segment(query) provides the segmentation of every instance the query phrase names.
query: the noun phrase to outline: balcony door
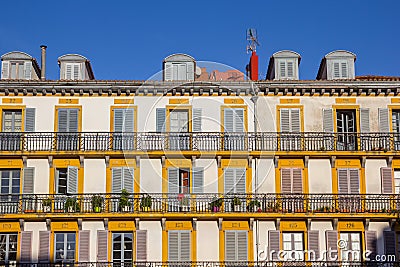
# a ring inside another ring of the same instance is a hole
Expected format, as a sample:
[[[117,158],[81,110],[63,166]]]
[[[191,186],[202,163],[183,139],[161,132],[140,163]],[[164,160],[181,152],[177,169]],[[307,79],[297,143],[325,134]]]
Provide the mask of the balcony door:
[[[3,150],[13,151],[20,150],[21,140],[21,136],[20,132],[22,132],[22,110],[3,110],[2,115],[3,120],[2,121],[2,132],[6,133],[8,134],[3,134],[4,138],[1,142],[2,151]]]
[[[339,209],[343,212],[357,212],[361,210],[361,199],[359,195],[360,193],[360,180],[359,169],[342,168],[337,170],[338,176],[338,182],[339,204]]]
[[[188,150],[190,147],[190,137],[188,133],[189,131],[189,110],[185,109],[175,109],[170,111],[169,115],[170,125],[170,142],[169,142],[171,150]]]
[[[168,261],[173,262],[185,262],[183,263],[177,264],[177,266],[191,266],[191,230],[168,230]],[[170,266],[174,266],[172,263]]]
[[[392,110],[392,130],[394,137],[394,146],[395,150],[400,150],[400,110]]]
[[[301,129],[300,112],[300,108],[281,108],[280,111],[280,149],[286,151],[301,150],[301,138],[300,133]]]
[[[245,129],[244,124],[244,115],[245,113],[243,108],[224,108],[224,146],[225,150],[244,150],[245,145],[244,132]]]
[[[134,122],[134,108],[113,108],[114,115],[113,134],[113,150],[133,150],[135,147],[134,131],[135,127]]]
[[[1,192],[0,213],[17,213],[19,204],[19,199],[21,179],[20,180],[21,171],[18,169],[2,169],[0,172],[1,178],[0,176],[1,182]]]
[[[304,259],[304,248],[303,237],[303,233],[299,232],[283,232],[282,235],[282,239],[283,249],[286,253],[284,255],[284,260],[289,261],[303,261]]]
[[[337,150],[356,150],[357,146],[357,141],[356,137],[357,133],[356,120],[356,110],[342,110],[340,109],[336,111],[337,133],[338,133],[337,146]]]
[[[361,233],[357,232],[341,232],[340,235],[340,240],[342,240],[341,244],[342,244],[346,245],[344,247],[340,249],[340,260],[344,262],[361,261],[361,255],[362,250],[361,249],[362,245],[361,238]]]
[[[74,151],[78,150],[79,146],[79,137],[78,133],[79,117],[78,119],[79,113],[79,109],[75,108],[58,108],[58,112],[57,131],[58,129],[57,138],[57,150],[63,150]]]
[[[120,233],[112,233],[112,262],[115,263],[128,263],[132,262],[133,258],[133,233],[129,232],[122,232]]]

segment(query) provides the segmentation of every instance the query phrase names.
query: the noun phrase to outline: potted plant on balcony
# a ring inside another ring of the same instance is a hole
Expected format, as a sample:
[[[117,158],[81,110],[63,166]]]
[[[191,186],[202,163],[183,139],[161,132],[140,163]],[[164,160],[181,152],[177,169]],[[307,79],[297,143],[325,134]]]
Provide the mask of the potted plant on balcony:
[[[51,198],[47,198],[42,200],[43,212],[51,212],[52,199]]]
[[[224,201],[220,198],[216,198],[212,201],[211,201],[209,205],[210,205],[210,210],[213,212],[219,212],[221,209],[223,202]]]
[[[152,204],[152,199],[150,195],[144,195],[141,199],[141,201],[140,206],[142,211],[150,211]]]
[[[68,212],[79,212],[80,210],[79,204],[76,198],[77,197],[69,197],[66,199],[65,206],[65,211]]]
[[[253,212],[261,212],[261,208],[260,208],[261,206],[260,202],[256,199],[252,200],[250,200],[247,207],[248,211]]]
[[[103,205],[104,200],[103,197],[102,197],[98,195],[93,195],[91,200],[92,206],[93,211],[96,213],[100,213],[102,211]]]
[[[178,197],[177,197],[179,204],[181,212],[182,211],[189,211],[190,207],[190,199],[183,194],[178,194]]]
[[[241,211],[241,206],[242,202],[239,197],[235,196],[232,201],[232,208],[234,212],[238,212]]]
[[[121,193],[119,200],[119,210],[124,212],[128,212],[130,207],[129,197],[130,193],[125,189],[123,189],[122,188]]]

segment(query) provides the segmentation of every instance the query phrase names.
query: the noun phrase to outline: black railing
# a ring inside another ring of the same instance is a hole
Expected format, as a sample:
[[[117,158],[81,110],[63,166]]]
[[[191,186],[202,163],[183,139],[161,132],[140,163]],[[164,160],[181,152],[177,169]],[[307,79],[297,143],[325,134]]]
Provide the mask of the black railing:
[[[123,133],[99,132],[62,133],[50,132],[19,133],[1,133],[0,134],[0,151],[128,151],[254,151],[396,151],[400,150],[400,133],[325,133],[321,132],[281,133],[266,132],[256,133],[234,133],[212,132],[190,133],[153,133],[149,132]]]
[[[396,194],[275,194],[271,193],[265,194],[178,194],[168,194],[156,193],[148,194],[141,193],[128,196],[119,194],[87,194],[65,195],[54,194],[50,195],[42,194],[0,195],[0,214],[37,213],[55,213],[59,214],[74,213],[173,213],[272,213],[284,214],[295,213],[320,214],[339,213],[347,214],[358,213],[390,215],[397,214],[400,209],[400,196]]]

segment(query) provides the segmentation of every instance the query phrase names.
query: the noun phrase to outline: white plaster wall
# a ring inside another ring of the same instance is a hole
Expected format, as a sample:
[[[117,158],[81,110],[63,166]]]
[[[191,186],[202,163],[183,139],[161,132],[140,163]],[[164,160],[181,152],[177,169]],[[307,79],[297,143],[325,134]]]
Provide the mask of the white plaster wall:
[[[34,193],[37,194],[48,194],[49,192],[49,179],[50,171],[48,161],[47,159],[28,159],[27,162],[27,166],[30,167],[34,167],[35,169],[34,184]]]
[[[318,230],[319,232],[319,240],[320,256],[322,256],[322,252],[325,251],[326,251],[326,234],[325,232],[329,230],[333,230],[333,227],[331,222],[327,221],[312,221],[311,224],[310,230]]]
[[[103,159],[85,159],[84,162],[84,192],[87,193],[105,193],[106,191],[106,171],[105,160]]]
[[[391,102],[390,103],[390,98],[384,97],[361,97],[357,98],[357,104],[359,104],[361,108],[369,108],[370,120],[370,131],[373,132],[379,132],[378,107],[379,108],[387,108],[387,107]]]
[[[378,194],[382,193],[381,178],[380,168],[382,167],[386,167],[387,166],[386,161],[385,159],[369,159],[366,161],[365,168],[366,192],[368,194]]]
[[[27,231],[31,231],[33,232],[32,239],[32,260],[33,262],[37,262],[38,261],[39,245],[39,231],[47,231],[46,223],[44,222],[25,222],[24,226],[24,230]]]
[[[95,132],[107,132],[111,131],[110,126],[111,115],[110,112],[110,107],[114,102],[114,98],[94,97],[96,98],[80,97],[79,100],[79,105],[82,105],[82,131]]]
[[[89,248],[90,256],[89,258],[91,262],[96,262],[97,260],[97,231],[100,230],[104,230],[104,223],[100,221],[83,221],[82,224],[82,230],[90,230],[90,239]],[[78,245],[77,248],[78,250]]]
[[[377,255],[385,255],[383,230],[384,231],[391,231],[391,229],[389,223],[390,222],[370,222],[369,225],[368,230],[371,231],[376,231],[377,233]]]
[[[275,132],[277,131],[276,126],[277,128],[276,117],[276,106],[279,102],[279,98],[263,97],[259,97],[257,103],[257,115],[258,127],[259,127],[258,131],[261,132]]]
[[[58,105],[58,98],[54,97],[24,97],[23,102],[26,107],[32,108],[36,108],[36,115],[35,128],[36,132],[54,132],[55,128],[54,122],[55,112],[55,106]]]
[[[133,104],[137,106],[137,117],[138,119],[137,124],[138,124],[137,128],[139,132],[156,132],[156,108],[165,108],[168,103],[168,97],[141,97],[139,98],[135,98],[135,103]]]
[[[141,221],[140,224],[140,230],[147,230],[148,240],[148,249],[147,254],[148,252],[147,259],[149,261],[162,261],[162,233],[161,222],[159,221]]]
[[[162,191],[162,169],[161,160],[159,159],[141,159],[140,162],[140,192],[149,193],[161,193]]]
[[[218,191],[218,170],[217,163],[215,159],[196,159],[195,164],[196,167],[203,167],[204,169],[204,193],[217,193]]]
[[[217,221],[202,221],[197,223],[197,261],[219,261],[219,232],[218,225]]]
[[[224,98],[208,97],[198,97],[194,98],[191,98],[190,101],[194,108],[202,108],[202,131],[213,132],[221,132],[221,125],[223,125],[223,122],[221,122],[221,105],[225,105],[223,104]]]
[[[259,159],[258,162],[257,166],[258,180],[258,193],[272,193],[276,192],[275,185],[275,170],[273,162],[273,159]],[[255,179],[253,179],[253,183],[256,187],[257,186],[255,183]],[[253,171],[254,169],[254,164],[253,166]]]
[[[275,223],[272,221],[259,221],[258,224],[258,239],[259,247],[258,252],[259,256],[259,260],[262,261],[266,259],[265,257],[268,257],[268,231],[271,230],[276,230]],[[256,231],[257,226],[256,226],[253,231],[254,235],[254,258],[256,261],[257,257],[257,251],[256,247],[257,239],[257,229]],[[255,225],[257,225],[257,222],[255,222]]]
[[[323,132],[323,109],[327,108],[331,108],[335,103],[335,98],[319,97],[300,97],[300,104],[304,106],[304,131],[308,131]]]
[[[310,159],[308,165],[309,192],[310,193],[332,193],[332,173],[329,159]]]

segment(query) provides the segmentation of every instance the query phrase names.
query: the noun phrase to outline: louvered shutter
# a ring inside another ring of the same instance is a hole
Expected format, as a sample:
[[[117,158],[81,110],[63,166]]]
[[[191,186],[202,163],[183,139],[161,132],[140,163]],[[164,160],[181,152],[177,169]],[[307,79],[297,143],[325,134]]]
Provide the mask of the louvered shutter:
[[[173,67],[171,62],[165,62],[164,67],[164,80],[167,81],[171,81],[172,79],[172,75]]]
[[[123,169],[120,167],[116,168],[112,168],[112,193],[120,193],[122,189]]]
[[[31,79],[32,67],[32,62],[25,62],[24,65],[24,79],[29,80]]]
[[[328,252],[329,250],[332,256],[333,257],[327,257],[329,258],[328,261],[335,261],[337,256],[337,252],[333,252],[338,250],[337,241],[338,243],[338,232],[336,231],[329,230],[327,231],[326,232],[326,247]]]
[[[180,231],[180,256],[179,261],[183,261],[187,262],[191,261],[191,240],[190,236],[191,232],[189,231]]]
[[[246,193],[246,169],[242,168],[235,170],[235,182],[234,180],[235,193],[244,194]]]
[[[291,108],[293,109],[290,109],[291,116],[291,120],[290,131],[293,132],[299,132],[301,131],[300,118],[300,109],[296,108]]]
[[[338,193],[341,194],[348,194],[349,192],[348,175],[348,169],[339,169],[337,170],[338,180],[338,189],[339,189]]]
[[[247,231],[236,231],[237,239],[237,261],[247,261],[248,259],[248,250],[247,245],[248,247],[247,234],[248,234]]]
[[[179,193],[179,169],[177,168],[168,168],[168,193]]]
[[[156,111],[156,132],[165,132],[165,128],[166,114],[166,109],[164,108],[157,108]]]
[[[309,252],[313,252],[315,253],[314,255],[315,259],[319,259],[320,256],[319,255],[320,248],[319,247],[319,231],[317,230],[309,230],[308,233],[308,250]],[[313,260],[314,259],[309,259],[309,260]],[[311,253],[310,255],[312,255]]]
[[[189,62],[188,64],[187,62],[187,80],[192,81],[194,80],[194,64],[193,62]]]
[[[272,260],[276,261],[277,259],[278,261],[278,256],[280,249],[280,231],[278,230],[272,230],[268,231],[268,243],[269,253],[268,255],[272,256]]]
[[[97,233],[97,262],[108,262],[108,231],[106,230],[98,230]]]
[[[235,110],[234,108],[235,114],[235,123],[234,132],[244,132],[244,109],[240,108],[236,108]]]
[[[369,113],[369,109],[367,108],[361,108],[360,111],[360,129],[362,133],[366,133],[370,132],[370,128]]]
[[[58,131],[61,132],[67,132],[68,130],[68,109],[59,109],[58,112]]]
[[[78,167],[72,166],[68,166],[67,173],[67,193],[72,194],[77,194],[78,192]]]
[[[281,193],[292,193],[292,170],[289,168],[281,168]]]
[[[294,76],[294,63],[291,61],[287,61],[287,78],[293,78]]]
[[[34,108],[26,108],[25,111],[25,132],[34,132],[35,130],[35,113],[36,109]]]
[[[32,261],[32,231],[23,231],[21,232],[20,243],[20,262],[23,263],[31,263]]]
[[[390,132],[389,119],[389,109],[385,108],[378,108],[378,113],[379,127],[379,131],[382,133],[388,133]]]
[[[340,78],[340,66],[339,62],[334,62],[333,65],[333,78]]]
[[[292,171],[292,187],[293,185],[292,193],[303,193],[303,188],[302,169],[300,168],[293,168]]]
[[[234,118],[234,114],[233,109],[225,108],[224,111],[224,131],[227,132],[234,132],[234,121],[233,123]]]
[[[236,232],[234,231],[225,231],[225,261],[236,261]]]
[[[123,168],[123,188],[127,190],[129,193],[133,193],[134,191],[134,168]]]
[[[193,179],[192,183],[193,187],[192,192],[195,194],[200,194],[204,192],[204,168],[202,167],[195,167],[194,169],[193,167],[192,179]]]
[[[33,167],[27,167],[23,169],[23,194],[33,194],[34,192],[34,180],[35,168]]]
[[[286,108],[282,108],[284,109],[280,109],[280,131],[283,132],[290,132],[290,110]]]
[[[348,77],[348,73],[347,62],[341,62],[341,76],[342,78],[346,78]]]
[[[386,167],[382,167],[381,170],[381,192],[384,194],[392,194],[393,192],[393,183],[392,168]]]
[[[41,263],[46,263],[50,262],[50,231],[39,231],[39,250],[38,261]]]
[[[80,79],[80,68],[79,64],[73,64],[73,79],[76,80]]]
[[[192,127],[193,127],[192,131],[195,132],[201,132],[202,130],[202,109],[200,108],[194,108],[192,112],[193,112]]]
[[[334,131],[334,124],[333,109],[323,109],[323,131],[326,132],[333,133]]]
[[[168,261],[179,261],[179,232],[177,231],[168,231]]]
[[[279,65],[280,69],[280,78],[286,78],[286,62],[284,61],[280,61]]]
[[[134,132],[134,109],[132,108],[127,108],[126,110],[125,108],[124,125],[123,131],[126,132],[130,133]]]
[[[69,119],[68,132],[78,132],[78,109],[68,109],[69,113]]]
[[[384,248],[385,246],[384,253],[386,255],[396,255],[396,235],[394,231],[383,231],[384,243]]]
[[[225,168],[224,171],[224,193],[234,193],[235,181],[235,176],[236,174],[235,169],[231,168]]]
[[[370,259],[375,259],[375,258],[377,251],[377,232],[375,231],[365,231],[365,238],[366,250],[371,252],[370,256],[369,254]]]
[[[124,110],[122,109],[114,109],[114,132],[122,132],[123,130],[124,114]]]
[[[79,244],[78,261],[81,262],[90,262],[90,230],[81,230],[83,231],[79,231]]]
[[[0,78],[4,79],[8,79],[9,77],[9,63],[7,62],[2,62],[2,77]]]
[[[357,169],[350,169],[349,171],[350,177],[348,178],[350,178],[349,182],[350,186],[350,193],[353,194],[358,194],[360,190],[360,182],[359,184],[360,179],[359,174],[359,170]]]
[[[139,261],[147,261],[147,230],[136,230],[136,260]]]
[[[66,77],[64,77],[68,80],[71,80],[72,78],[72,65],[70,64],[66,64]]]

